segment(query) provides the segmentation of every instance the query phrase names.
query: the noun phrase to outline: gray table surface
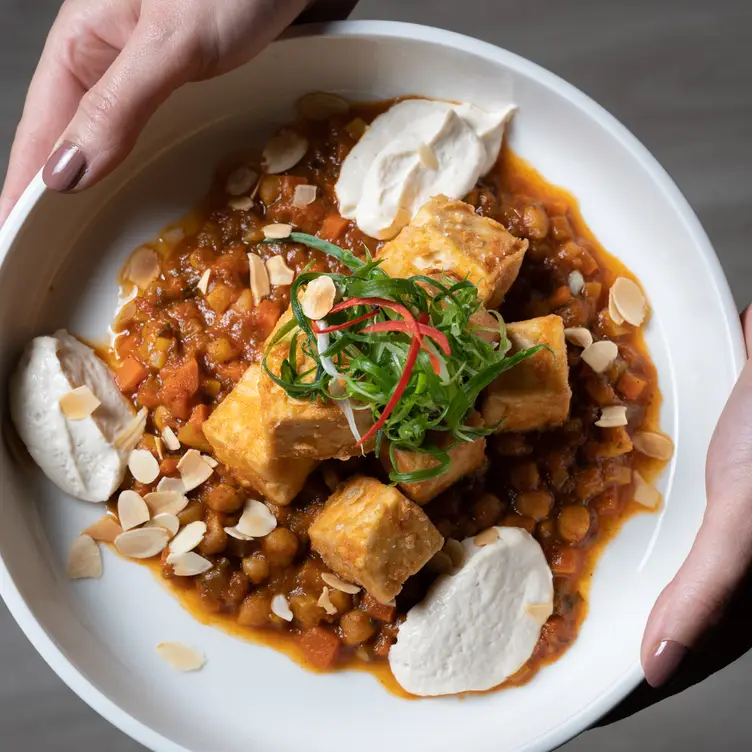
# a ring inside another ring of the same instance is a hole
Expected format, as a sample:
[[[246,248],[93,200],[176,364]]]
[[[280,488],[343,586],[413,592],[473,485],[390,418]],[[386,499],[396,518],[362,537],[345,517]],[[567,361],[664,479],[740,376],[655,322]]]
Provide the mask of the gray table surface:
[[[581,88],[625,123],[669,170],[694,207],[714,243],[740,308],[752,299],[752,109],[752,2],[746,0],[419,0],[362,0],[354,17],[410,21],[448,28],[488,40],[541,64]],[[0,750],[30,750],[134,752],[144,749],[108,724],[70,692],[38,656],[0,602]],[[564,748],[569,752],[699,750],[718,749],[729,752],[752,749],[752,714],[748,705],[752,690],[752,653],[699,685],[610,727],[587,732]],[[53,0],[0,0],[0,173],[4,168],[25,91],[59,1]]]

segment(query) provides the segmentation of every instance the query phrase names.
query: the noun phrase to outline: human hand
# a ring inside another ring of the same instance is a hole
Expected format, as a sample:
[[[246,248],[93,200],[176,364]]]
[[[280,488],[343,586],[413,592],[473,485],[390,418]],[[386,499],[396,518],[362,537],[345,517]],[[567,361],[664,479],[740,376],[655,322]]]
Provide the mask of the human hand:
[[[44,165],[44,181],[50,188],[64,192],[89,187],[111,171],[128,155],[143,127],[160,104],[180,85],[222,74],[250,60],[311,4],[309,0],[102,0],[65,0],[49,35],[30,88],[11,153],[6,179],[0,198],[0,227],[37,171]],[[346,16],[356,3],[345,0],[318,0],[311,21],[326,15],[327,10]]]

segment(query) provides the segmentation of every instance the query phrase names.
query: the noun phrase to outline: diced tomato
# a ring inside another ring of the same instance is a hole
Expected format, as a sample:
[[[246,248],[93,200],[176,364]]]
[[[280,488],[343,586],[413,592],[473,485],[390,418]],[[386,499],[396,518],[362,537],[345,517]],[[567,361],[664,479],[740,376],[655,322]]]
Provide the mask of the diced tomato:
[[[315,627],[304,632],[300,638],[300,644],[304,652],[306,660],[315,668],[325,670],[333,666],[338,656],[340,648],[340,641],[336,634],[324,627]]]
[[[190,401],[199,389],[199,371],[198,364],[195,358],[189,358],[180,366],[166,375],[163,368],[162,375],[163,385],[160,394],[162,402],[167,406],[174,417],[185,420],[190,416]]]
[[[148,369],[133,357],[128,357],[115,375],[116,382],[121,392],[126,393],[132,393],[148,376]]]
[[[369,616],[378,621],[390,623],[394,621],[396,614],[396,607],[382,604],[375,600],[371,595],[366,593],[361,600],[360,608],[366,612]]]

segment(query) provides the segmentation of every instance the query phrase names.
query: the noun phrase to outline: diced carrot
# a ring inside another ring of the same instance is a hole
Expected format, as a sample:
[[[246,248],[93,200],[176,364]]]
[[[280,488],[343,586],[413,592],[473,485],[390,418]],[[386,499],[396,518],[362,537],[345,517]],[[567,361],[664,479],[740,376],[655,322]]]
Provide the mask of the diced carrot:
[[[268,300],[263,300],[254,309],[252,315],[255,330],[261,338],[266,339],[271,333],[280,318],[281,312],[279,302]]]
[[[165,457],[160,464],[160,475],[165,476],[169,476],[173,475],[177,473],[177,465],[179,461],[179,458],[171,457]]]
[[[348,227],[349,222],[338,214],[333,212],[325,218],[319,231],[318,235],[326,240],[333,241],[341,237]]]
[[[156,409],[161,403],[159,395],[159,385],[155,377],[150,377],[143,381],[138,389],[137,400],[140,405],[149,409]]]
[[[616,385],[619,392],[628,400],[635,400],[639,398],[647,385],[647,381],[627,370],[621,377]]]
[[[340,648],[340,640],[334,632],[322,627],[315,627],[304,632],[300,638],[300,644],[304,652],[306,660],[314,667],[323,670],[331,668],[336,661]]]
[[[148,369],[133,357],[128,357],[115,375],[116,382],[121,392],[126,393],[131,393],[148,377]]]
[[[555,576],[571,576],[577,573],[581,567],[582,561],[581,551],[577,549],[568,547],[556,549],[551,558],[550,564],[552,572]]]
[[[553,309],[558,308],[566,304],[571,298],[571,291],[567,285],[562,285],[556,289],[552,295],[548,299],[548,305]]]
[[[204,404],[200,404],[195,407],[191,413],[190,422],[198,426],[202,426],[205,421],[209,418],[211,411],[208,405]]]
[[[361,600],[360,608],[374,619],[378,621],[390,623],[394,621],[396,614],[396,607],[382,604],[375,600],[371,595],[366,593]]]
[[[165,375],[164,370],[162,372],[163,385],[160,394],[162,402],[167,405],[174,417],[181,419],[187,419],[190,414],[189,399],[199,390],[199,371],[198,364],[195,358],[189,358],[181,366]]]

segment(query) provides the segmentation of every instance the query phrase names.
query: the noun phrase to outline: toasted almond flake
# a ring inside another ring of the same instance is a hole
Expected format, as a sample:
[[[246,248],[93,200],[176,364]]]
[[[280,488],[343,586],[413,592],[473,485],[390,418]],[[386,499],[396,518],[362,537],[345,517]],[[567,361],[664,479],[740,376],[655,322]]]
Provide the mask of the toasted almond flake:
[[[269,277],[266,266],[260,256],[254,253],[248,253],[249,266],[250,272],[250,287],[254,304],[256,306],[271,293],[271,287]]]
[[[583,275],[579,270],[573,270],[569,275],[568,280],[568,284],[571,294],[576,297],[581,293],[584,288],[585,282]]]
[[[162,438],[169,451],[178,451],[181,445],[173,429],[167,426],[162,431]]]
[[[361,588],[359,586],[345,582],[335,575],[326,572],[321,575],[322,580],[329,586],[334,589],[345,593],[353,595],[360,592]]]
[[[170,550],[172,554],[180,554],[189,552],[196,548],[201,542],[207,530],[207,526],[205,522],[201,521],[196,521],[189,524],[178,533],[170,543]]]
[[[279,594],[274,596],[271,603],[271,610],[273,614],[286,621],[291,622],[294,616],[290,608],[287,598],[283,594]]]
[[[124,532],[115,539],[114,545],[121,554],[130,558],[141,559],[151,558],[161,553],[169,542],[169,534],[163,527],[141,527]]]
[[[648,483],[638,471],[633,472],[634,493],[633,497],[635,502],[650,509],[654,509],[660,504],[661,498],[661,494],[655,487]]]
[[[595,425],[602,428],[608,428],[624,426],[628,425],[626,413],[626,406],[608,406],[601,408],[601,415],[600,420],[596,421]]]
[[[262,231],[266,239],[287,239],[293,231],[293,227],[289,224],[279,223],[263,226]]]
[[[437,551],[426,565],[428,571],[438,575],[447,574],[451,573],[454,569],[454,565],[450,555],[443,551]]]
[[[647,301],[641,289],[633,280],[623,277],[618,277],[613,284],[609,292],[609,301],[613,300],[613,306],[625,321],[635,327],[641,326],[647,314]]]
[[[584,349],[581,355],[583,361],[588,364],[593,371],[597,373],[603,373],[612,365],[618,356],[618,348],[616,344],[608,340],[602,340],[593,343]]]
[[[618,326],[625,324],[624,319],[621,314],[616,307],[614,298],[610,289],[609,293],[608,308],[609,315],[613,322]]]
[[[427,143],[421,143],[418,148],[418,155],[422,164],[428,169],[433,170],[439,170],[439,161],[433,149]]]
[[[672,458],[674,451],[674,447],[673,443],[669,437],[655,432],[636,432],[632,438],[632,441],[635,449],[642,454],[663,461],[667,461]]]
[[[102,576],[103,567],[101,553],[98,545],[89,535],[81,534],[72,544],[69,552],[67,564],[67,575],[69,579],[98,578]]]
[[[163,442],[160,436],[155,435],[154,438],[155,449],[157,454],[157,457],[160,462],[164,459],[164,447]]]
[[[443,551],[449,555],[455,568],[459,568],[464,564],[465,558],[465,550],[460,541],[449,537],[445,542],[443,549]]]
[[[306,289],[301,298],[301,306],[306,316],[311,319],[316,321],[324,318],[330,311],[333,307],[337,292],[336,287],[331,277],[326,275],[315,278],[307,285]]]
[[[474,536],[474,544],[479,547],[481,547],[492,544],[498,540],[498,532],[495,527],[491,527]]]
[[[305,137],[291,129],[283,129],[269,141],[262,154],[262,168],[265,173],[272,175],[283,173],[298,164],[308,151],[309,143]]]
[[[273,531],[277,526],[277,520],[274,515],[264,503],[256,500],[247,501],[242,515],[236,527],[238,531],[244,535],[256,538],[264,537]]]
[[[116,520],[111,515],[105,515],[82,532],[97,542],[108,543],[113,543],[115,539],[118,535],[122,534],[123,530]]]
[[[202,275],[197,285],[197,289],[204,295],[208,294],[207,293],[209,284],[211,276],[211,269],[206,269]]]
[[[250,211],[254,205],[253,199],[248,196],[242,196],[240,197],[233,198],[228,201],[228,206],[235,211]]]
[[[357,648],[355,652],[355,656],[360,660],[367,663],[371,662],[371,657],[368,651],[365,647],[361,645]]]
[[[212,562],[198,554],[190,551],[181,553],[172,553],[167,556],[166,563],[172,566],[175,576],[184,577],[196,576],[208,571],[213,567]]]
[[[294,192],[292,205],[298,208],[305,208],[314,202],[317,197],[318,188],[314,185],[303,184],[305,185],[297,185]]]
[[[566,328],[564,331],[567,341],[572,344],[585,349],[593,344],[593,338],[591,333],[587,328],[581,327],[575,327],[573,328]]]
[[[196,488],[206,481],[213,474],[214,470],[204,459],[198,451],[194,449],[190,449],[182,457],[177,466],[186,492],[190,491]]]
[[[167,230],[163,233],[161,239],[165,244],[169,245],[173,245],[181,241],[185,237],[185,233],[183,229],[179,227],[175,227]]]
[[[113,443],[116,449],[123,451],[130,451],[137,445],[144,433],[148,414],[147,408],[142,408],[131,420],[127,425],[122,428],[116,436]]]
[[[348,123],[345,127],[346,132],[356,141],[361,139],[367,131],[369,126],[362,118],[357,117]]]
[[[197,651],[183,644],[175,642],[163,642],[158,645],[156,649],[159,656],[171,666],[175,669],[182,672],[193,672],[202,669],[206,662],[205,657]]]
[[[127,265],[125,273],[125,277],[132,282],[141,290],[146,290],[151,284],[155,280],[159,277],[160,273],[159,257],[153,249],[146,247],[142,247],[134,252]]]
[[[225,527],[224,529],[227,535],[241,541],[251,541],[255,539],[252,536],[246,535],[241,532],[235,527]]]
[[[182,495],[186,493],[187,491],[181,478],[167,477],[163,477],[156,486],[156,491],[160,493],[177,493]]]
[[[298,104],[300,114],[305,118],[311,120],[322,121],[326,120],[335,115],[343,115],[348,113],[350,109],[349,103],[343,98],[334,94],[326,92],[315,92],[304,95],[299,101]]]
[[[150,484],[154,482],[159,475],[159,464],[155,457],[147,449],[136,449],[131,452],[128,462],[128,467],[135,480],[144,484]]]
[[[147,522],[143,527],[160,527],[167,531],[172,539],[177,534],[180,526],[180,521],[176,515],[169,513],[160,513]]]
[[[183,493],[174,491],[159,491],[144,495],[144,500],[150,510],[153,517],[165,514],[178,515],[188,504],[188,499]],[[162,479],[165,480],[174,480],[172,479]]]
[[[553,611],[553,603],[539,604],[526,604],[525,609],[526,613],[537,622],[541,624],[545,623],[551,615]]]
[[[150,519],[150,510],[143,498],[137,492],[130,490],[126,490],[121,492],[118,498],[117,511],[121,526],[124,532],[140,526]]]
[[[286,260],[281,256],[272,256],[265,262],[270,283],[274,286],[288,286],[292,284],[295,278],[295,272],[287,264]]]
[[[245,166],[241,166],[232,171],[228,177],[225,184],[225,192],[231,196],[237,197],[250,192],[258,179],[258,175],[251,169]]]
[[[101,405],[101,401],[95,396],[90,387],[86,385],[82,385],[70,391],[59,399],[60,408],[64,416],[70,420],[76,421],[85,419],[91,416],[94,411]]]
[[[337,613],[337,609],[332,602],[330,598],[329,592],[330,592],[328,587],[324,586],[321,594],[317,602],[319,607],[323,608],[328,615],[334,615]]]
[[[216,468],[219,464],[219,463],[214,457],[207,455],[201,455],[203,460],[212,468]]]
[[[341,481],[339,474],[331,467],[324,467],[322,470],[322,478],[325,484],[330,491],[333,492],[337,489]]]

